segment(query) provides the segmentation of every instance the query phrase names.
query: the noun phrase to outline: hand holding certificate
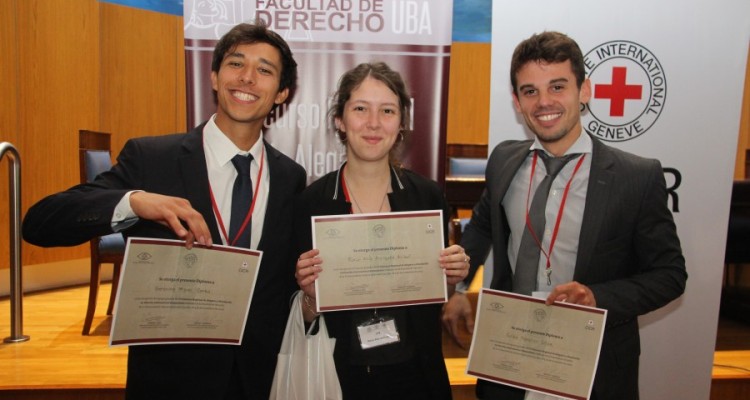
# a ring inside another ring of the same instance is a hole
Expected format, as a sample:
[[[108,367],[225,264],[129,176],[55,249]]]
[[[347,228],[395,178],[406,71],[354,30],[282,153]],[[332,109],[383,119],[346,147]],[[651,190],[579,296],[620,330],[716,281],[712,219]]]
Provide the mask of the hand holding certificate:
[[[442,210],[412,212],[398,212],[383,214],[360,214],[312,217],[313,229],[313,246],[320,250],[320,256],[325,262],[325,270],[315,282],[317,297],[317,312],[326,311],[444,302],[447,298],[446,278],[439,264],[438,256],[443,245]]]
[[[129,238],[117,296],[110,340],[110,345],[125,345],[167,343],[193,343],[240,344],[254,288],[262,253],[254,250],[215,245],[210,248],[199,246],[187,250],[183,241],[137,238]]]
[[[606,318],[606,310],[564,303],[556,303],[550,306],[545,305],[544,300],[516,294],[487,289],[483,289],[479,298],[475,327],[467,367],[467,374],[508,385],[571,399],[587,399],[590,394],[598,361]]]

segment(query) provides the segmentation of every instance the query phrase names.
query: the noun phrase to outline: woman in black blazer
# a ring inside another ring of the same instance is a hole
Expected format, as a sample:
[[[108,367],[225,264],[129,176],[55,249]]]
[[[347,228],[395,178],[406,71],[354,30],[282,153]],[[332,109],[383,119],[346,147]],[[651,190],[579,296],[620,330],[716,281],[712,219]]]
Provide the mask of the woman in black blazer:
[[[449,212],[444,196],[436,183],[398,165],[394,154],[409,132],[410,99],[401,76],[383,63],[359,64],[342,76],[329,113],[339,138],[346,147],[347,162],[338,170],[321,177],[303,192],[297,205],[295,222],[302,225],[294,230],[298,236],[301,255],[296,268],[297,281],[304,294],[302,305],[305,320],[309,322],[315,318],[315,281],[320,273],[325,274],[325,262],[312,247],[310,216],[443,209],[443,230],[446,238]],[[451,391],[442,353],[440,316],[441,304],[409,306],[332,312],[324,313],[330,336],[336,338],[334,359],[344,399],[451,399]],[[451,286],[467,275],[468,259],[461,246],[454,245],[440,251],[440,263]],[[398,341],[364,349],[358,333],[358,327],[366,327],[376,321],[385,322],[398,333]]]

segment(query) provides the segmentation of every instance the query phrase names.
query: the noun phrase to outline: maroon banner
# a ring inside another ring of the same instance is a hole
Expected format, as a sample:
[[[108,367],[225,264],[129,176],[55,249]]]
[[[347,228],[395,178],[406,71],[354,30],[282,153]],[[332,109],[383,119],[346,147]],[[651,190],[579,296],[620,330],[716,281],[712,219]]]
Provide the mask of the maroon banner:
[[[196,126],[210,117],[216,111],[210,80],[210,70],[213,47],[219,37],[236,23],[261,19],[288,41],[298,64],[297,88],[289,100],[268,117],[264,134],[270,143],[306,168],[309,183],[340,166],[345,156],[344,149],[326,118],[330,99],[342,74],[362,62],[382,61],[401,73],[413,98],[412,134],[400,159],[406,167],[441,183],[444,177],[444,152],[449,64],[452,2],[431,3],[427,1],[340,0],[331,2],[267,1],[222,1],[225,16],[213,15],[211,10],[197,9],[195,2],[185,1],[185,41],[188,107],[188,126]]]

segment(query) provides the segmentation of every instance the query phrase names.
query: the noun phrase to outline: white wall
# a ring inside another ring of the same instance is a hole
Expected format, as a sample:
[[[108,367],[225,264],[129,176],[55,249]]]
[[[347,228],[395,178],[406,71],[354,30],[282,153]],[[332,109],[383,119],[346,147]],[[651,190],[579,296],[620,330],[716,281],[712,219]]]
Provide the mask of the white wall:
[[[709,398],[731,188],[739,126],[744,74],[750,37],[750,2],[743,0],[719,0],[712,2],[697,0],[646,1],[581,0],[571,1],[547,0],[496,0],[493,4],[491,116],[489,138],[490,148],[505,139],[531,137],[512,108],[509,69],[510,58],[516,45],[531,34],[545,30],[556,30],[567,34],[577,41],[585,54],[610,41],[629,41],[650,51],[658,61],[665,81],[666,95],[661,101],[658,118],[641,124],[651,124],[649,129],[633,139],[607,143],[614,146],[643,156],[661,159],[662,166],[678,170],[683,180],[678,189],[679,211],[674,214],[686,261],[689,276],[685,295],[665,308],[640,318],[642,339],[641,374],[641,398],[648,400],[681,399],[703,400]],[[621,56],[622,65],[632,65],[630,79],[638,79],[637,65]],[[649,83],[647,73],[643,68],[640,76],[646,88]],[[638,100],[625,105],[631,109],[639,106]],[[593,119],[588,112],[583,118],[586,125]],[[668,185],[674,183],[672,175],[666,175]],[[652,88],[664,82],[650,82]]]

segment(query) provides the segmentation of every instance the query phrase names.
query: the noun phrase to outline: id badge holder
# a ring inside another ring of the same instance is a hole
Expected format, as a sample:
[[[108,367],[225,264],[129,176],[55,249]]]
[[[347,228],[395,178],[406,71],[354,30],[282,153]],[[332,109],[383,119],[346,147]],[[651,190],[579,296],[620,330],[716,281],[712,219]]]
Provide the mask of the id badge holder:
[[[400,342],[399,334],[393,317],[379,317],[376,309],[372,318],[358,325],[357,330],[361,347],[364,350],[377,347],[388,344]]]

